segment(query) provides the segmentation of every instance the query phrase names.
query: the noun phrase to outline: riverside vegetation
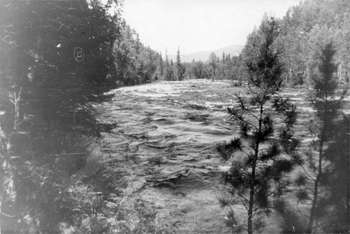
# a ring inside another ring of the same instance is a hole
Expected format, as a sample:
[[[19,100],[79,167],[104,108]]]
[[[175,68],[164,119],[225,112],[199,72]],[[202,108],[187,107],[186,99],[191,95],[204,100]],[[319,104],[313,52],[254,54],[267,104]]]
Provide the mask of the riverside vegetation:
[[[179,49],[175,63],[141,43],[137,34],[121,17],[122,4],[119,0],[5,1],[0,2],[1,18],[0,112],[0,158],[1,166],[0,227],[1,233],[281,233],[350,233],[350,199],[349,170],[350,134],[348,85],[350,28],[349,2],[344,0],[308,0],[290,9],[282,20],[264,15],[260,26],[249,35],[244,49],[239,56],[211,54],[207,62],[182,63]]]

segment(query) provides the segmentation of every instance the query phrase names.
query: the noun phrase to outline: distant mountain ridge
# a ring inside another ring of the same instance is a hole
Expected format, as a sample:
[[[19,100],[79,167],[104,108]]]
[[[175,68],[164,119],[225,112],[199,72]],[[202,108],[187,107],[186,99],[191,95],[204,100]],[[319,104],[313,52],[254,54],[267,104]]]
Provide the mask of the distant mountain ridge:
[[[192,62],[193,58],[196,61],[200,61],[204,62],[208,60],[209,59],[209,55],[213,52],[221,59],[222,57],[223,51],[225,54],[229,54],[232,56],[239,55],[242,50],[244,47],[244,45],[231,45],[226,47],[214,50],[214,51],[202,51],[189,54],[181,54],[181,48],[180,51],[181,62]],[[176,59],[176,55],[168,55],[169,62],[172,59],[175,63]]]

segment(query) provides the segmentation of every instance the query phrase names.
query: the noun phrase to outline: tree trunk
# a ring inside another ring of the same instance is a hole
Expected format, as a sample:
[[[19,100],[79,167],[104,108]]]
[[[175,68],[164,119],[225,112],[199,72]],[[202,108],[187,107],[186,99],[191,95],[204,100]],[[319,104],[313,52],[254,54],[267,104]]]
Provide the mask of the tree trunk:
[[[319,190],[319,181],[320,177],[322,174],[322,160],[323,154],[322,156],[323,147],[323,143],[321,140],[320,146],[319,159],[318,164],[319,162],[318,169],[318,173],[315,181],[314,188],[312,204],[312,208],[311,208],[309,221],[308,228],[308,233],[313,233],[313,226],[315,218],[318,202],[318,197],[319,193],[318,188]],[[316,226],[315,228],[317,228]]]
[[[347,189],[347,225],[348,223],[347,230],[349,234],[350,232],[350,180],[349,182],[350,178],[350,154],[348,157],[348,172]],[[350,148],[350,132],[349,134],[350,125],[348,126],[348,130],[349,138],[348,136],[349,146],[349,150]]]
[[[255,168],[256,160],[253,161],[255,161],[252,169],[252,178],[250,186],[249,206],[248,211],[248,234],[252,234],[253,232],[253,224],[252,220],[253,214],[254,196],[255,176]]]
[[[317,210],[318,203],[319,187],[319,181],[322,175],[323,171],[322,162],[323,164],[323,147],[326,140],[326,135],[328,128],[328,124],[326,119],[326,114],[325,112],[322,118],[323,118],[323,126],[321,130],[321,135],[320,139],[319,152],[318,166],[317,175],[314,186],[314,190],[312,203],[312,207],[310,213],[310,217],[308,227],[308,233],[313,233],[313,231],[317,231],[317,220],[315,218]],[[328,105],[328,98],[327,93],[325,97],[324,110]],[[316,220],[316,225],[314,228],[314,221]]]
[[[253,211],[255,190],[255,181],[256,165],[257,157],[258,159],[259,149],[260,139],[256,139],[256,143],[254,151],[254,159],[252,167],[252,173],[250,187],[249,203],[248,212],[248,234],[253,234],[253,219],[252,221],[253,215]],[[261,132],[262,130],[263,109],[263,103],[260,107],[259,127],[258,132]]]

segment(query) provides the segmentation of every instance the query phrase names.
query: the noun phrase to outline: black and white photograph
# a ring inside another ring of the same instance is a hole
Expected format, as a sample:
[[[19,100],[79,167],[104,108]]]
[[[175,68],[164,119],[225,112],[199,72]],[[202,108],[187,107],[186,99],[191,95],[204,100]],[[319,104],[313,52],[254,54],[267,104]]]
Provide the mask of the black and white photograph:
[[[350,234],[350,0],[0,0],[0,234],[261,234]]]

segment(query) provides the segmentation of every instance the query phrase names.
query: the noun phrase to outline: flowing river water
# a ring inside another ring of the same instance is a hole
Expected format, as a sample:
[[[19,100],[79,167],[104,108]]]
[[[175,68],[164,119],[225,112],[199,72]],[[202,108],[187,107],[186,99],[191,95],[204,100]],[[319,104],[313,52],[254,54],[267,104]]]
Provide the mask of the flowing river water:
[[[230,161],[224,162],[215,147],[218,142],[228,141],[238,135],[239,128],[232,122],[227,112],[227,107],[232,107],[235,101],[235,93],[245,94],[240,88],[230,86],[229,82],[222,81],[196,80],[177,82],[161,82],[131,87],[124,87],[112,91],[115,95],[112,101],[105,103],[96,107],[101,122],[117,124],[111,133],[104,134],[102,151],[107,164],[114,167],[117,175],[115,180],[120,180],[120,187],[115,189],[115,193],[126,196],[136,194],[142,199],[151,203],[157,211],[160,222],[164,222],[177,233],[230,233],[230,229],[225,226],[224,221],[226,212],[219,206],[218,198],[226,188],[220,173],[229,167]],[[305,89],[286,89],[283,93],[298,104],[299,116],[296,133],[298,137],[307,140],[309,136],[306,126],[313,118],[313,112],[305,99]],[[271,224],[267,227],[266,231],[276,230],[276,225]],[[245,211],[236,210],[238,214]]]

